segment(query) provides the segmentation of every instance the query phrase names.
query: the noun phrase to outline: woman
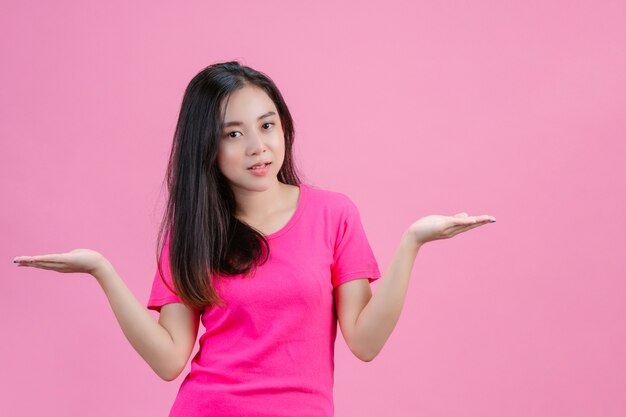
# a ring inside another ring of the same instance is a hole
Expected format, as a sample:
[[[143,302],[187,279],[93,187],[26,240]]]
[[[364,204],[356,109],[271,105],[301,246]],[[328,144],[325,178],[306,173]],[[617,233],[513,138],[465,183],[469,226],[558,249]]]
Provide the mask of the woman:
[[[167,172],[169,199],[160,230],[156,271],[147,307],[160,312],[158,324],[132,294],[106,258],[93,250],[79,249],[63,254],[16,257],[17,265],[67,272],[84,272],[93,275],[103,289],[127,339],[159,376],[168,382],[178,377],[189,360],[201,320],[206,330],[199,340],[200,348],[170,410],[170,416],[333,416],[333,353],[337,322],[350,349],[362,361],[370,361],[379,353],[397,323],[404,301],[413,263],[421,245],[429,241],[448,238],[495,220],[492,216],[468,216],[465,212],[450,216],[430,215],[418,220],[406,230],[388,270],[373,297],[369,283],[382,277],[361,223],[358,209],[347,195],[301,183],[292,156],[294,133],[292,118],[280,92],[268,76],[236,62],[224,62],[207,67],[192,79],[184,95]]]

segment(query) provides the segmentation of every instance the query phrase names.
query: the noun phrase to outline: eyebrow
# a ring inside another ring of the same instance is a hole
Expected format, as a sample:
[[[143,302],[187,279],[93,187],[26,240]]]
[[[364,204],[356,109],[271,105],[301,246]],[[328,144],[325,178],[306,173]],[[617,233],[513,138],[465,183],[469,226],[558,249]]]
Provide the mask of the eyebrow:
[[[238,121],[230,121],[232,122],[228,122],[223,125],[223,128],[225,128],[233,126],[239,126],[243,125],[243,123]],[[270,111],[258,117],[257,120],[258,121],[264,118],[268,117],[272,115],[276,115],[276,113],[272,111]]]

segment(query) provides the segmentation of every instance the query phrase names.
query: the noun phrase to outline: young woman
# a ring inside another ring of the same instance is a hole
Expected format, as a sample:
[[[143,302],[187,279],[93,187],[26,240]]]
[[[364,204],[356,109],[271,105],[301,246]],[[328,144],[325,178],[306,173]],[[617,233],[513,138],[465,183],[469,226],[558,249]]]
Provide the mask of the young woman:
[[[294,131],[291,115],[277,87],[266,75],[233,61],[208,66],[192,79],[184,95],[167,172],[169,199],[159,233],[156,270],[147,307],[160,312],[158,324],[132,294],[106,257],[89,249],[77,249],[67,253],[18,257],[13,260],[20,266],[90,274],[99,282],[128,341],[163,380],[171,381],[178,377],[188,362],[196,340],[200,319],[207,331],[200,337],[200,346],[170,412],[170,416],[316,416],[333,416],[334,346],[337,322],[351,351],[362,361],[371,361],[381,350],[396,324],[403,305],[414,260],[421,246],[429,241],[448,238],[496,220],[490,215],[470,216],[463,212],[452,216],[432,215],[421,218],[405,230],[393,259],[374,296],[369,284],[381,276],[354,202],[344,194],[301,183],[292,155]]]

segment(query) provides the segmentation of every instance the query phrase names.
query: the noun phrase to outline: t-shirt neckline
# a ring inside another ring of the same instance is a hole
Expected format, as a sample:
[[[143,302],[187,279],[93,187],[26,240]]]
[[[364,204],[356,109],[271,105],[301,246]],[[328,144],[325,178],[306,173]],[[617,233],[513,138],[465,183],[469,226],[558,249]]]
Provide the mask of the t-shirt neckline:
[[[296,209],[294,213],[286,224],[282,228],[277,231],[267,235],[263,235],[265,239],[274,239],[286,233],[290,229],[291,229],[301,216],[303,210],[306,203],[306,198],[307,194],[306,189],[306,185],[301,183],[297,185],[300,191],[299,195]]]

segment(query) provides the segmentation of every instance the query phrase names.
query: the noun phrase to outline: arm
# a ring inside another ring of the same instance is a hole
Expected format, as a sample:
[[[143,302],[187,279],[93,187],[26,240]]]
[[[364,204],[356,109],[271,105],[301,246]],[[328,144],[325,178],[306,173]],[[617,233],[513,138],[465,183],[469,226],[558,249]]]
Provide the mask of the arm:
[[[349,347],[356,356],[365,361],[370,361],[377,356],[393,330],[399,318],[407,292],[410,275],[417,254],[423,244],[430,241],[449,238],[496,220],[493,216],[486,215],[478,216],[469,216],[464,212],[451,216],[431,215],[424,217],[413,223],[403,235],[398,249],[375,294],[372,297],[368,282],[364,279],[352,280],[336,287],[337,312],[342,332]]]
[[[370,286],[366,279],[360,279],[352,280],[340,285],[336,288],[337,312],[342,333],[351,351],[360,359],[364,361],[370,361],[380,352],[393,330],[399,318],[403,306],[414,261],[421,246],[406,232],[401,240],[397,251],[388,269],[382,278],[375,294],[372,296]]]
[[[196,340],[199,322],[199,313],[190,309],[182,303],[172,303],[164,305],[161,310],[158,324],[152,317],[147,310],[135,297],[116,272],[111,264],[107,261],[99,268],[93,274],[105,293],[124,334],[133,347],[155,372],[160,377],[168,382],[177,378],[184,368],[189,358]]]

